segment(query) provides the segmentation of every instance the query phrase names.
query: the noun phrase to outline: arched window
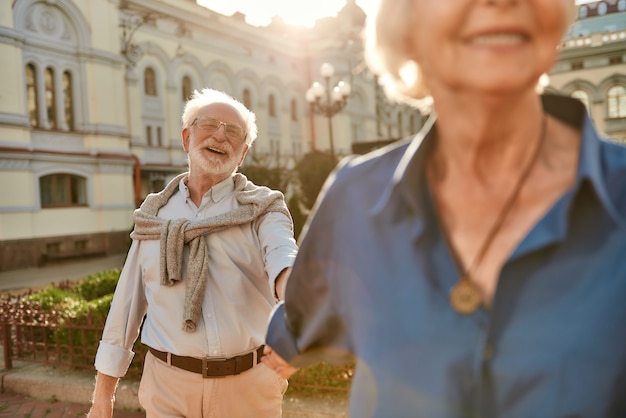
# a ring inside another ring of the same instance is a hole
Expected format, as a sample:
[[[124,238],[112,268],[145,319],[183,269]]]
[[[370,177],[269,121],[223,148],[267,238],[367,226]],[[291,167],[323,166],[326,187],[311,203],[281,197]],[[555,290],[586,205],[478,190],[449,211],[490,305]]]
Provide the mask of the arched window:
[[[250,110],[252,110],[251,95],[250,90],[246,88],[243,92],[243,103],[246,108]]]
[[[188,76],[184,76],[182,80],[182,98],[183,102],[185,102],[189,100],[192,94],[192,85],[191,78]]]
[[[86,181],[85,177],[64,173],[45,175],[39,179],[40,189],[40,194],[41,206],[49,208],[54,207],[81,206],[87,205],[87,192]]]
[[[292,99],[291,102],[290,108],[291,114],[291,120],[295,122],[299,121],[298,120],[297,102],[296,99]]]
[[[64,105],[64,111],[65,121],[66,125],[69,130],[74,130],[74,109],[73,98],[72,77],[70,71],[64,71],[62,81]]]
[[[29,120],[32,127],[39,127],[38,115],[37,94],[36,72],[33,64],[28,64],[25,69],[27,98]]]
[[[268,106],[269,116],[272,117],[277,117],[276,110],[275,98],[273,94],[270,94],[268,98]]]
[[[403,135],[403,117],[401,112],[399,112],[397,117],[398,121],[398,137],[400,137],[400,139]]]
[[[157,96],[156,80],[156,76],[153,68],[147,67],[144,71],[144,92],[146,96]]]
[[[608,105],[608,118],[626,118],[626,87],[619,85],[611,87],[608,91],[607,99]]]
[[[46,68],[44,75],[45,91],[45,97],[47,116],[48,123],[50,128],[53,129],[57,128],[56,119],[55,95],[54,78],[54,72],[52,68]]]

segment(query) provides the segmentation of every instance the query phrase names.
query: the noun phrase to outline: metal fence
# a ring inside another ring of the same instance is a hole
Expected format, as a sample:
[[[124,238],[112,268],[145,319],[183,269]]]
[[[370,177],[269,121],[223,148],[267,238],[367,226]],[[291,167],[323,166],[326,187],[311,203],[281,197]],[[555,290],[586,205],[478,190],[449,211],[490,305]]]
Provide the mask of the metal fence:
[[[100,317],[96,318],[89,312],[79,317],[70,317],[64,312],[44,310],[40,303],[26,300],[29,294],[19,296],[13,295],[0,295],[0,323],[5,369],[11,369],[14,361],[34,362],[52,366],[62,366],[93,370],[96,351],[104,326],[104,320]],[[348,393],[354,365],[335,366],[319,364],[301,370],[290,379],[290,386],[300,390]],[[140,378],[147,347],[138,341],[133,348],[135,355],[125,378]]]
[[[65,366],[93,370],[96,352],[105,322],[99,319],[95,320],[90,311],[83,316],[75,318],[70,317],[61,312],[44,310],[39,303],[25,300],[23,296],[7,295],[0,300],[0,327],[2,334],[2,341],[5,369],[12,369],[14,360],[39,363],[54,366]],[[139,342],[134,349],[136,353],[128,373],[138,376],[143,366],[144,355],[146,350]]]

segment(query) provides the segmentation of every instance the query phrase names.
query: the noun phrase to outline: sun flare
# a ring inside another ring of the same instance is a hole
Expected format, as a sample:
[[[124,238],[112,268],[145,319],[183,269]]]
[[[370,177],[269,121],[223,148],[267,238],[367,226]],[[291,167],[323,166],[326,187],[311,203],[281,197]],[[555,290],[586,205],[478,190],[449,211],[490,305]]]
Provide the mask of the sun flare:
[[[317,19],[329,16],[335,16],[340,9],[345,5],[346,1],[330,0],[233,0],[226,2],[222,0],[198,0],[198,4],[225,15],[230,16],[238,10],[246,15],[246,20],[249,24],[257,26],[264,26],[270,23],[274,16],[280,17],[285,23],[298,26],[312,27]],[[357,0],[357,4],[366,11],[374,0]]]

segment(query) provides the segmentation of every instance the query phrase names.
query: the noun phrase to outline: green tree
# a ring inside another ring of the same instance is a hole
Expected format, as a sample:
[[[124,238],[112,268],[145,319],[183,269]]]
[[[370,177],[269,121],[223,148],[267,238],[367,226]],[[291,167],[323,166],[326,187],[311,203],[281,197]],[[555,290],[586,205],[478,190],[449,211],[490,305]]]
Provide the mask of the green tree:
[[[296,167],[300,183],[302,194],[302,202],[308,210],[313,206],[322,187],[328,176],[336,166],[336,162],[329,154],[317,151],[313,151],[304,155]]]
[[[297,240],[303,227],[306,220],[306,214],[302,211],[301,207],[300,198],[299,194],[293,194],[289,200],[287,204],[292,216],[294,227],[294,235]]]
[[[239,172],[243,174],[252,182],[258,185],[268,187],[274,190],[279,190],[285,193],[287,184],[287,180],[283,174],[284,170],[280,168],[272,168],[259,164],[247,164],[239,168]]]

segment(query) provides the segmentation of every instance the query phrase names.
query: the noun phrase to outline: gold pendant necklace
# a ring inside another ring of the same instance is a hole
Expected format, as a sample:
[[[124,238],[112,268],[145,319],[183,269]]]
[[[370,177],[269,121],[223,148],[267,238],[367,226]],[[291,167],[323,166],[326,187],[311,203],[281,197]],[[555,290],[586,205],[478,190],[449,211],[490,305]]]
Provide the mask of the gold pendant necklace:
[[[466,315],[472,314],[482,305],[483,299],[480,289],[472,279],[472,274],[477,269],[508,214],[512,208],[524,184],[538,159],[542,145],[545,140],[546,123],[547,123],[545,114],[543,114],[541,130],[537,146],[532,157],[522,172],[511,194],[505,203],[493,225],[474,259],[468,268],[465,268],[458,281],[449,291],[449,302],[453,309],[458,313]],[[441,224],[448,239],[450,246],[455,254],[454,247],[445,228],[443,221]],[[458,265],[463,266],[459,259]]]
[[[482,298],[480,290],[470,278],[464,276],[449,290],[449,302],[455,311],[461,314],[467,315],[476,311],[482,303]]]

